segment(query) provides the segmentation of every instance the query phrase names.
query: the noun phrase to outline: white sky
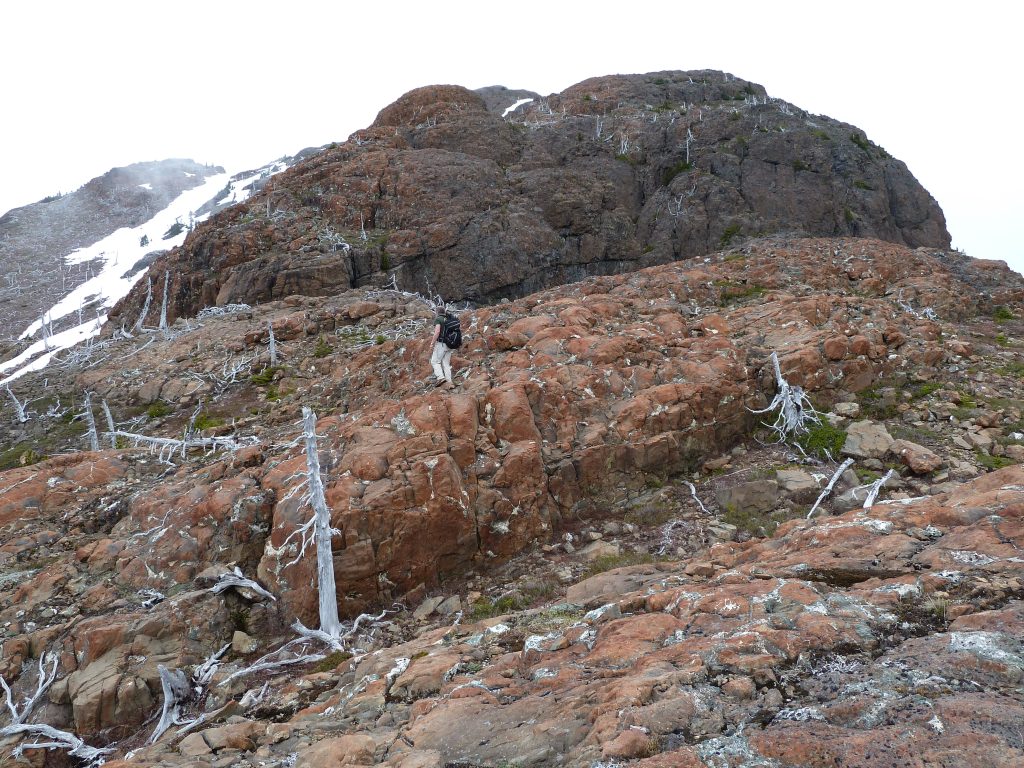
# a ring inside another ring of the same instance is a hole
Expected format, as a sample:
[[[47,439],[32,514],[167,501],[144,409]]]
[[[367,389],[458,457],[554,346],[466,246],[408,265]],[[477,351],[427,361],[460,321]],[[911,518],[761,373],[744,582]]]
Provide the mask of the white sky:
[[[736,0],[726,3],[519,0],[515,3],[305,0],[52,1],[5,3],[0,18],[0,169],[0,212],[75,188],[117,165],[182,156],[238,172],[307,147],[341,140],[372,121],[378,111],[412,87],[454,82],[472,88],[497,84],[549,94],[592,76],[662,70],[719,69],[764,85],[771,95],[862,128],[870,139],[904,162],[944,209],[954,245],[975,257],[1003,259],[1024,272],[1024,252],[1016,229],[1024,220],[1024,152],[1016,145],[1024,109],[1018,89],[1024,76],[1018,6],[1004,0],[967,3],[859,0],[844,3]]]

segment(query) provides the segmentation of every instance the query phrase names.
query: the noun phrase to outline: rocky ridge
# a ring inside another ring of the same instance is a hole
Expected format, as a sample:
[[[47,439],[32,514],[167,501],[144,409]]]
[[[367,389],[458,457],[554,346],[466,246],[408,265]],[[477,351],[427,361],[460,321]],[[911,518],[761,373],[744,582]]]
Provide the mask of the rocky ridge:
[[[181,248],[162,258],[155,269],[173,274],[171,317],[188,317],[208,306],[272,301],[297,293],[318,296],[394,280],[405,290],[440,292],[446,299],[486,302],[519,297],[553,285],[707,254],[745,238],[775,233],[871,237],[911,246],[950,247],[942,211],[906,168],[856,128],[769,97],[762,86],[723,73],[703,70],[598,77],[521,106],[505,118],[494,88],[479,93],[449,85],[415,89],[381,111],[372,125],[276,177],[261,194],[198,227]],[[133,316],[144,299],[138,289],[116,312]]]
[[[421,300],[395,290],[357,290],[326,298],[299,296],[177,320],[170,332],[103,341],[49,374],[49,391],[31,374],[15,392],[41,394],[27,423],[4,426],[0,504],[1,672],[20,696],[34,690],[37,661],[46,649],[59,653],[60,675],[34,716],[97,744],[112,744],[125,765],[660,765],[1015,765],[1024,755],[1019,729],[1024,651],[1020,646],[1024,383],[1020,363],[1023,281],[1003,266],[948,252],[869,240],[766,238],[692,261],[588,280],[463,313],[467,344],[456,354],[458,390],[437,391],[424,382],[430,313]],[[290,621],[317,622],[312,562],[288,563],[287,537],[308,514],[295,490],[303,464],[297,422],[301,405],[314,407],[334,537],[334,566],[344,615],[400,605],[372,635],[317,664],[220,683],[290,637]],[[129,445],[37,459],[83,439],[77,399],[85,388],[109,403],[123,431],[175,438],[191,422],[205,434],[259,439],[238,451],[167,459]],[[190,670],[227,643],[232,645],[208,692],[188,706],[204,722],[146,746],[162,702],[158,665]],[[798,448],[770,443],[751,409],[764,408],[775,387],[768,356],[775,351],[787,381],[804,387],[827,421]],[[247,590],[207,591],[235,565],[275,593],[270,602]],[[803,518],[844,454],[857,459],[811,521]],[[863,510],[864,487],[891,470],[877,504]],[[267,326],[273,328],[281,359],[270,366]],[[36,765],[58,758],[29,750]]]

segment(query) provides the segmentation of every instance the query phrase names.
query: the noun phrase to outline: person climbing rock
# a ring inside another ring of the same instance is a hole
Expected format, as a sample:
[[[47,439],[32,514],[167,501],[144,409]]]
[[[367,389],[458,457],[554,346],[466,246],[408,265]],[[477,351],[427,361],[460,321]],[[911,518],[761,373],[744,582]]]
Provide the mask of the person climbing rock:
[[[432,335],[432,352],[430,358],[436,385],[443,385],[449,389],[455,388],[452,378],[451,358],[453,350],[461,347],[461,328],[458,318],[441,307],[435,319]]]

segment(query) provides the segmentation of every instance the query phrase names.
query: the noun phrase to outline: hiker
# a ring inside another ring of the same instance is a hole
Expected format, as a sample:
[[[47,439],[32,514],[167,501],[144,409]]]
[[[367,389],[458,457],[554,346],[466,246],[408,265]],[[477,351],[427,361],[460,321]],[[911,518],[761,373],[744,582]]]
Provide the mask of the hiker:
[[[432,339],[432,353],[430,358],[436,385],[444,385],[449,389],[455,388],[452,378],[451,359],[452,351],[461,345],[461,330],[458,318],[444,310],[440,309],[434,323]]]

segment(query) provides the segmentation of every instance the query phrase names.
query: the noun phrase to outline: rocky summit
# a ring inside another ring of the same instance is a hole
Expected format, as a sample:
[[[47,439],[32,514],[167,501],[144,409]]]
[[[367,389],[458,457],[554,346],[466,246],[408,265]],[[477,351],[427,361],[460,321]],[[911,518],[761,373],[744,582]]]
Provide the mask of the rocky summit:
[[[274,204],[319,167],[325,182],[350,160],[378,153],[386,167],[435,151],[434,174],[460,174],[505,127],[512,138],[555,136],[583,110],[613,101],[609,121],[630,114],[629,93],[687,95],[698,72],[590,80],[501,121],[502,88],[480,95],[450,86],[415,91],[381,112],[374,127],[271,180],[261,204],[230,209],[198,227],[162,264],[175,270],[173,319],[163,328],[147,327],[130,298],[102,337],[0,390],[0,675],[9,691],[0,721],[0,753],[14,764],[250,768],[385,765],[394,768],[496,768],[503,766],[762,768],[1008,768],[1024,763],[1024,362],[1024,277],[950,249],[938,209],[922,190],[922,217],[895,227],[893,196],[871,232],[716,235],[713,216],[698,256],[676,249],[678,230],[649,229],[661,255],[575,271],[537,271],[537,247],[505,260],[506,288],[456,306],[465,342],[454,354],[454,388],[435,387],[428,360],[437,296],[416,290],[416,258],[399,262],[388,235],[394,280],[337,278],[369,252],[381,222],[363,217],[367,240],[321,218],[323,241],[273,239],[303,220]],[[692,100],[695,121],[809,117],[732,78],[706,72],[708,101]],[[648,171],[626,160],[594,154],[548,174],[550,193],[571,170],[581,190],[595,167],[622,169],[617,195]],[[897,162],[836,133],[822,146],[897,174]],[[641,123],[668,131],[673,117],[654,100]],[[427,243],[432,220],[417,199],[415,233]],[[484,260],[461,283],[490,280]],[[522,154],[506,165],[529,177]],[[464,204],[453,197],[438,222]],[[870,193],[902,195],[880,182]]]
[[[169,316],[191,316],[207,305],[264,302],[293,294],[328,295],[350,288],[395,280],[403,289],[439,293],[447,299],[486,302],[515,297],[588,276],[612,274],[704,254],[751,237],[775,233],[871,237],[911,246],[949,247],[950,241],[940,207],[900,162],[854,127],[769,97],[762,86],[716,71],[692,71],[610,76],[588,80],[503,115],[524,93],[487,88],[478,93],[454,85],[415,89],[381,111],[373,124],[269,181],[262,193],[199,226],[182,248],[159,260],[153,270],[173,275]],[[136,313],[146,292],[140,287],[126,302],[123,313]]]

